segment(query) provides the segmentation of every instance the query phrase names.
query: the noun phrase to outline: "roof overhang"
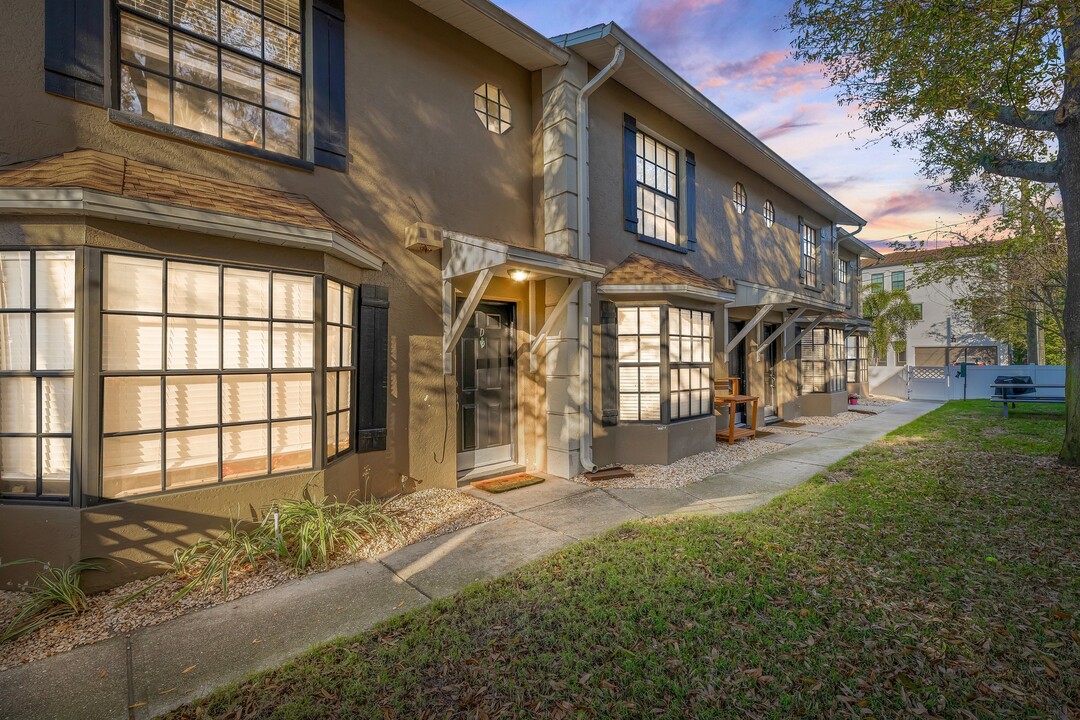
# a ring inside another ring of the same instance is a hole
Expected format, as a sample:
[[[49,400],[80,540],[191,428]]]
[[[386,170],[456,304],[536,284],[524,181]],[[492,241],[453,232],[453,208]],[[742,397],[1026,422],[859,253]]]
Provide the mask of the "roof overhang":
[[[486,270],[498,276],[509,276],[511,272],[518,270],[528,272],[530,280],[541,280],[554,277],[596,281],[604,276],[605,268],[598,264],[531,248],[517,246],[453,231],[444,231],[444,256],[443,279],[448,280],[473,274]]]
[[[411,0],[418,6],[530,71],[565,65],[569,60],[570,54],[535,30],[487,0]]]
[[[595,67],[605,67],[611,60],[617,46],[626,47],[626,58],[614,79],[759,174],[831,221],[843,225],[865,225],[866,221],[822,189],[724,112],[699,91],[673,71],[614,22],[552,38],[557,45],[573,49]]]
[[[731,307],[757,307],[767,305],[783,306],[787,308],[804,308],[811,311],[830,313],[841,312],[844,308],[843,304],[829,302],[805,293],[741,281],[736,281],[735,300]]]
[[[598,287],[598,293],[609,296],[630,295],[662,295],[719,304],[727,304],[735,301],[735,294],[719,290],[712,290],[685,284],[656,284],[616,285],[612,284]]]
[[[242,217],[219,212],[182,207],[162,202],[138,200],[84,188],[45,187],[41,188],[0,188],[0,216],[36,214],[64,215],[106,219],[236,239],[259,243],[320,251],[366,269],[381,270],[384,260],[334,231]]]
[[[842,231],[839,234],[839,243],[840,247],[861,257],[877,260],[883,259],[884,255],[871,247],[848,232]]]

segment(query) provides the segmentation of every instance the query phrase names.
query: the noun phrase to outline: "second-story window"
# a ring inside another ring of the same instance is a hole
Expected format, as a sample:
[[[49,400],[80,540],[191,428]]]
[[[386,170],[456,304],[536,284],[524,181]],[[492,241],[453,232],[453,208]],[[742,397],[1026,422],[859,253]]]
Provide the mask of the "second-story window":
[[[849,264],[847,260],[838,257],[837,262],[837,282],[843,286],[847,286],[849,282]]]
[[[745,188],[742,183],[737,182],[734,186],[733,191],[733,201],[736,209],[740,214],[745,213],[747,206],[747,196]]]
[[[245,145],[295,157],[302,155],[302,49],[300,0],[118,0],[118,107],[122,112]]]
[[[775,222],[775,208],[773,204],[770,200],[766,200],[763,207],[763,214],[767,227],[772,227]]]
[[[637,135],[637,154],[636,158],[638,227],[640,235],[674,245],[679,244],[678,225],[678,202],[679,186],[678,163],[679,154],[676,150],[640,131]]]
[[[879,292],[884,291],[884,273],[872,273],[870,285],[872,292]]]
[[[801,272],[804,284],[811,287],[816,287],[818,279],[819,253],[819,233],[817,229],[801,222]]]
[[[906,290],[905,271],[893,271],[891,278],[891,290]]]

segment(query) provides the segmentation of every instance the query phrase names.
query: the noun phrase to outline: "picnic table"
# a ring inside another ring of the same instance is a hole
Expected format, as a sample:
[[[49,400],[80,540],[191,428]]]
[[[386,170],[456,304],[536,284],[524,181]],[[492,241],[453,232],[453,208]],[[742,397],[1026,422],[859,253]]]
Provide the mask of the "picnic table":
[[[1014,409],[1017,402],[1024,403],[1065,403],[1065,398],[1061,396],[1044,396],[1033,394],[1037,390],[1064,389],[1065,384],[1036,383],[1032,382],[996,382],[990,385],[994,392],[991,401],[1002,403],[1004,418],[1008,419],[1010,403]]]

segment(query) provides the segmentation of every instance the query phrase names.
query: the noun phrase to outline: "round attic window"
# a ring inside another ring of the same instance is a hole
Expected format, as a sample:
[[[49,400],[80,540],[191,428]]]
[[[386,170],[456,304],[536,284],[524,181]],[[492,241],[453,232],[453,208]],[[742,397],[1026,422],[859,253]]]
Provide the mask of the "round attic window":
[[[488,130],[497,134],[503,134],[511,128],[511,110],[505,94],[498,88],[490,84],[484,84],[474,91],[474,107],[477,115],[485,125]]]

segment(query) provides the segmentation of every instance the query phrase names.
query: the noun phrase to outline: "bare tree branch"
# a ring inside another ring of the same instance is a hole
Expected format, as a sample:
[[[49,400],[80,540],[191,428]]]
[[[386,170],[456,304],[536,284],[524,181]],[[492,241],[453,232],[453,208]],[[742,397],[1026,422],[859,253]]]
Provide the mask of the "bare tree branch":
[[[1008,158],[992,157],[982,157],[979,164],[989,173],[1001,176],[1030,180],[1035,182],[1055,184],[1059,181],[1061,171],[1060,162],[1056,160],[1052,162],[1042,162],[1022,161]]]

